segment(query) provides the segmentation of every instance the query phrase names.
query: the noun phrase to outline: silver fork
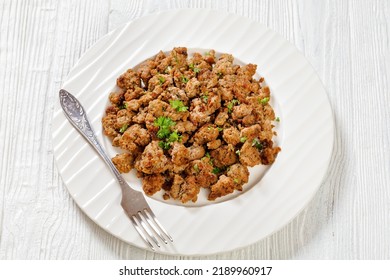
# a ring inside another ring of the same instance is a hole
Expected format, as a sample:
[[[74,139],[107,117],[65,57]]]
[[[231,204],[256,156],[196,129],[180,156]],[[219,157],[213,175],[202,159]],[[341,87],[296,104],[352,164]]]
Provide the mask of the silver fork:
[[[168,240],[173,242],[172,238],[157,219],[155,215],[147,203],[142,193],[133,189],[128,185],[105,152],[97,140],[94,132],[87,118],[85,110],[77,99],[71,94],[62,88],[59,93],[60,101],[63,110],[67,118],[70,122],[78,131],[95,149],[109,167],[114,174],[121,187],[122,195],[121,205],[128,217],[139,234],[152,250],[156,251],[154,244],[158,247],[162,247],[161,246],[157,239],[156,235],[166,244],[168,244]]]

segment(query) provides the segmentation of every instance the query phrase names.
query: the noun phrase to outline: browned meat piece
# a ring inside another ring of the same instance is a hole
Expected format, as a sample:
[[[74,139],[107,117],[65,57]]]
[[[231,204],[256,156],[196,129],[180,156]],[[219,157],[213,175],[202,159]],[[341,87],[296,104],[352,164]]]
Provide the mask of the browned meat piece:
[[[181,134],[181,143],[183,144],[187,143],[190,137],[190,135],[185,133]]]
[[[245,126],[250,126],[256,124],[257,121],[256,116],[251,114],[252,115],[249,115],[245,116],[242,120],[242,124]]]
[[[264,95],[264,96],[269,97],[270,95],[270,88],[268,86],[264,86],[261,90]]]
[[[211,156],[214,160],[214,164],[215,166],[220,168],[228,166],[233,164],[237,162],[237,156],[233,145],[229,144],[230,145],[224,145],[217,149],[210,152]]]
[[[237,145],[239,142],[240,144],[240,133],[238,129],[234,127],[230,127],[223,130],[223,138],[227,144]]]
[[[174,131],[178,131],[179,133],[192,132],[196,130],[197,128],[192,122],[188,121],[178,121],[174,127]]]
[[[150,175],[145,175],[142,179],[143,191],[144,189],[145,194],[149,195],[150,196],[161,190],[165,182],[165,177],[161,174],[154,174]]]
[[[133,116],[134,116],[134,113],[130,112],[125,109],[121,109],[123,110],[119,110],[116,117],[116,121],[115,128],[118,130],[122,129],[121,133],[123,133],[130,124]]]
[[[273,163],[274,162],[277,155],[281,150],[280,147],[273,147],[273,143],[272,140],[263,140],[262,143],[263,148],[260,153],[261,157],[261,163],[265,165],[268,165]]]
[[[173,145],[172,152],[171,150],[172,161],[174,165],[182,166],[188,163],[190,158],[190,151],[182,144],[175,142]]]
[[[221,107],[221,99],[219,95],[215,94],[213,95],[209,95],[207,99],[207,103],[202,103],[193,107],[192,111],[190,113],[190,120],[195,124],[202,124],[207,122],[211,119],[210,118],[209,116],[215,112],[215,111]]]
[[[158,94],[154,92],[145,92],[145,94],[140,97],[139,102],[141,106],[146,106],[153,100],[157,98]]]
[[[168,103],[172,100],[179,100],[183,102],[186,107],[188,104],[189,99],[185,91],[181,89],[174,87],[168,87],[167,89],[160,94],[158,98]]]
[[[185,202],[191,201],[196,202],[198,193],[199,193],[200,189],[200,187],[196,184],[196,180],[195,176],[189,176],[184,180],[181,176],[177,175],[175,175],[171,189],[169,193],[170,194],[172,198],[181,200],[182,203],[187,203]]]
[[[193,77],[195,78],[190,79],[187,83],[185,89],[186,92],[188,97],[191,98],[197,97],[200,92],[200,87],[201,83],[199,82],[197,78]]]
[[[242,118],[251,114],[253,109],[250,105],[245,104],[241,104],[237,106],[235,106],[233,107],[232,118],[235,120]]]
[[[217,149],[218,148],[222,145],[222,141],[219,139],[218,139],[207,143],[207,148],[211,150]]]
[[[115,106],[111,106],[107,107],[105,113],[106,111],[106,115],[114,115],[116,116],[118,111],[120,110],[119,107],[118,107],[114,105]]]
[[[112,104],[114,105],[118,105],[123,101],[124,97],[124,93],[123,91],[119,91],[117,92],[113,92],[109,95],[109,99],[111,103]]]
[[[145,120],[147,113],[146,107],[145,109],[140,109],[138,113],[138,114],[135,115],[132,119],[133,122],[136,123],[140,124],[145,123]]]
[[[150,136],[147,130],[143,128],[138,124],[133,124],[135,125],[130,126],[125,132],[122,137],[123,141],[125,137],[127,141],[131,141],[136,144],[140,146],[146,146],[150,141]]]
[[[235,69],[233,67],[233,61],[234,59],[232,55],[228,54],[222,54],[215,64],[213,70],[213,72],[219,75],[220,76],[226,75],[230,75],[235,73]]]
[[[148,80],[148,89],[149,91],[153,91],[155,88],[160,87],[164,89],[168,88],[168,87],[173,85],[173,80],[171,76],[166,74],[161,74],[154,76]]]
[[[144,62],[138,67],[137,72],[139,74],[145,85],[147,85],[149,80],[152,76],[152,70],[156,68],[157,67],[157,63],[155,61],[151,60],[148,60]]]
[[[158,141],[153,141],[145,147],[145,149],[139,158],[136,159],[135,163],[135,167],[137,170],[147,174],[162,173],[169,168],[169,162],[166,156],[165,157],[164,152],[159,146]]]
[[[156,117],[163,116],[164,114],[170,106],[169,104],[165,102],[158,99],[155,99],[149,103],[148,110],[149,113]]]
[[[179,175],[175,175],[174,178],[171,188],[169,192],[170,196],[175,199],[181,199],[182,191],[181,193],[182,186],[183,188],[186,183],[185,180]]]
[[[183,47],[177,47],[179,48],[175,48],[171,51],[170,55],[172,58],[172,66],[182,71],[186,70],[187,68],[187,48]]]
[[[235,184],[235,187],[236,189],[241,191],[242,189],[243,184],[247,183],[249,178],[249,172],[247,167],[241,164],[237,163],[229,167],[229,168],[226,175],[231,178],[232,178]]]
[[[126,153],[122,153],[124,154],[119,154],[112,158],[112,161],[120,173],[128,173],[134,166],[134,158],[132,154]]]
[[[218,78],[219,76],[213,72],[209,70],[204,71],[197,76],[198,80],[203,82],[208,90],[212,90],[214,87],[218,85]]]
[[[112,146],[117,147],[119,147],[119,142],[122,136],[123,135],[118,134],[117,136],[113,138],[112,142]]]
[[[199,145],[202,145],[206,143],[211,141],[216,140],[219,134],[218,128],[214,125],[210,124],[205,124],[194,134],[193,138],[195,143]]]
[[[251,64],[247,64],[247,65],[240,67],[237,71],[237,75],[240,76],[244,76],[249,80],[251,80],[252,76],[255,75],[256,69],[257,69],[257,65]]]
[[[138,73],[131,69],[129,69],[117,79],[117,85],[121,88],[126,90],[129,89],[134,89],[141,86],[141,82],[140,77]]]
[[[196,180],[196,184],[200,187],[204,187],[205,188],[216,182],[218,179],[217,175],[212,172],[213,171],[213,167],[211,163],[209,158],[205,157],[207,158],[205,158],[201,160],[195,160],[190,163],[186,170],[186,173],[190,176],[195,176]]]
[[[252,146],[252,141],[247,140],[244,144],[240,150],[240,154],[239,159],[241,163],[243,165],[252,167],[259,164],[261,161],[260,153],[259,149],[254,146]]]
[[[134,100],[126,101],[124,103],[125,105],[127,110],[129,110],[137,112],[139,109],[141,105],[140,101],[136,99],[132,99]]]
[[[193,160],[202,158],[205,154],[205,148],[204,150],[203,146],[194,145],[188,148],[190,152],[190,160]]]
[[[228,118],[229,118],[228,111],[229,110],[223,110],[225,111],[221,111],[217,116],[215,120],[215,124],[219,126],[220,126],[224,125]]]
[[[110,114],[102,118],[102,122],[103,130],[104,134],[110,137],[115,137],[119,134],[118,131],[117,132],[115,128],[116,124],[116,119],[117,119],[116,115],[114,115]]]
[[[225,101],[229,101],[233,99],[234,95],[232,88],[228,87],[221,87],[219,90],[221,97],[221,99]],[[223,80],[219,80],[220,85],[221,83],[221,81]]]
[[[148,131],[140,126],[139,124],[134,124],[125,131],[119,141],[119,146],[123,149],[127,150],[134,153],[138,153],[141,147],[148,145],[150,141],[150,136]]]
[[[272,148],[266,148],[262,151],[261,156],[261,163],[265,165],[267,165],[271,164],[275,161],[277,154],[281,151],[280,147],[276,147]]]
[[[154,60],[157,66],[157,71],[160,73],[165,73],[167,69],[167,68],[170,64],[171,61],[171,57],[169,56],[167,57],[161,50],[156,56]]]
[[[204,57],[204,60],[211,65],[215,64],[216,61],[215,52],[214,50],[210,50],[208,53],[207,51]]]
[[[221,175],[217,183],[216,183],[210,187],[210,192],[208,198],[209,200],[213,201],[217,198],[224,196],[231,193],[235,190],[235,184],[233,180],[233,179],[224,175]]]
[[[142,88],[138,87],[133,88],[135,89],[128,89],[124,95],[124,99],[127,101],[134,100],[132,99],[137,99],[142,96],[145,92]]]
[[[241,133],[241,137],[245,137],[247,140],[251,141],[254,139],[259,137],[261,132],[261,128],[260,125],[257,124],[243,129],[242,129]]]

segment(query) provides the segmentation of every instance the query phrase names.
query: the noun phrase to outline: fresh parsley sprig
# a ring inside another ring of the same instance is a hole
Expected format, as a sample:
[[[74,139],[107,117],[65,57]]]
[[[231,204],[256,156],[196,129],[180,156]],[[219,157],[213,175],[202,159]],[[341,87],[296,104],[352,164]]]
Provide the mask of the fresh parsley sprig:
[[[183,102],[180,100],[170,100],[169,102],[173,109],[174,109],[178,112],[184,112],[188,110],[188,107],[186,106],[184,106]]]
[[[170,149],[172,143],[177,141],[181,141],[181,135],[176,131],[171,132],[171,128],[176,124],[173,120],[168,117],[160,116],[155,120],[154,124],[159,127],[159,131],[157,133],[157,137],[163,140],[159,142],[159,146],[163,149],[166,150]]]

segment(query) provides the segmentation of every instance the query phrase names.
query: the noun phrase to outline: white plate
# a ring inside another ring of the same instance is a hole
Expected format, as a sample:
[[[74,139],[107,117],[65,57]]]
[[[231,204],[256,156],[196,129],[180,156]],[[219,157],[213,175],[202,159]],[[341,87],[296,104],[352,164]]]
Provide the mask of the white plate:
[[[243,193],[229,197],[222,202],[213,204],[201,203],[196,208],[166,203],[154,198],[147,198],[148,203],[174,239],[174,244],[161,248],[162,253],[188,255],[206,255],[231,250],[252,244],[280,229],[295,217],[307,204],[316,192],[326,172],[332,150],[334,134],[332,112],[324,89],[317,75],[303,56],[289,43],[274,32],[260,24],[239,16],[208,10],[174,10],[144,17],[129,23],[107,34],[85,53],[70,73],[62,87],[78,97],[86,111],[99,140],[113,157],[115,153],[106,137],[102,135],[101,121],[107,102],[109,92],[114,88],[116,79],[123,72],[162,50],[169,50],[176,46],[185,46],[189,48],[214,49],[219,52],[230,53],[245,63],[254,63],[258,65],[258,73],[263,76],[270,87],[276,113],[281,119],[277,141],[282,149],[275,162],[266,172],[260,167],[251,170],[251,180]],[[97,154],[67,121],[57,102],[53,123],[53,137],[54,153],[60,173],[71,195],[81,209],[94,221],[104,229],[119,238],[138,247],[148,249],[136,232],[120,206],[120,189],[113,176]],[[140,188],[140,181],[134,175],[127,175],[126,180],[133,186]]]

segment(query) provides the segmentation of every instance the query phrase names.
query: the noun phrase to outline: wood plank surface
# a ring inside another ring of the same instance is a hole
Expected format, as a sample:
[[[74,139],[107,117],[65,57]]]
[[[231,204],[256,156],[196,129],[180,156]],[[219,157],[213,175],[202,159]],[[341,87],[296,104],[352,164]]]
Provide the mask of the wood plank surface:
[[[56,95],[71,68],[89,47],[108,32],[124,23],[154,12],[178,8],[207,8],[234,13],[253,19],[273,29],[295,45],[308,59],[325,85],[334,114],[336,133],[333,155],[328,172],[318,192],[305,210],[283,229],[271,236],[251,246],[230,252],[194,259],[390,259],[390,11],[390,2],[385,0],[369,1],[360,0],[356,1],[268,1],[144,0],[54,1],[0,0],[0,259],[187,259],[146,252],[120,241],[97,226],[75,205],[62,182],[54,161],[51,137],[51,123]]]

